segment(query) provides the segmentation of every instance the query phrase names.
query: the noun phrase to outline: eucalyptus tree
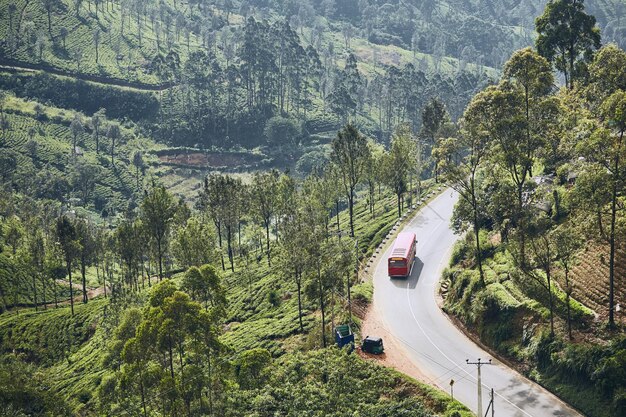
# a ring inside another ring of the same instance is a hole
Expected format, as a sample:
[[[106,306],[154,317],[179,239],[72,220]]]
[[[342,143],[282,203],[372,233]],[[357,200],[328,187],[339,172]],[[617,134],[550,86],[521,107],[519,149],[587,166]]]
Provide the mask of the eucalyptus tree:
[[[194,266],[190,267],[185,273],[183,279],[182,287],[188,291],[194,301],[203,302],[206,312],[210,308],[221,316],[225,316],[225,307],[227,303],[226,298],[226,293],[221,283],[221,278],[217,270],[211,264],[206,264],[198,267]]]
[[[144,172],[146,166],[143,157],[143,153],[139,150],[137,150],[133,153],[132,158],[132,163],[135,168],[136,186],[138,190],[140,189],[140,185],[139,180],[140,176],[140,172]]]
[[[573,288],[569,275],[576,259],[576,255],[583,245],[582,237],[578,231],[570,225],[566,224],[556,229],[553,233],[551,238],[554,239],[556,251],[556,260],[563,270],[565,288],[564,289],[566,296],[567,317],[568,337],[572,341],[572,328],[571,305],[570,301]]]
[[[77,71],[80,72],[80,69],[82,61],[84,57],[84,52],[82,48],[80,47],[76,47],[73,51],[72,55],[77,66]]]
[[[82,204],[86,207],[89,203],[91,197],[97,183],[101,178],[102,169],[100,165],[92,164],[80,159],[72,168],[70,176],[71,183],[74,190],[79,192]]]
[[[61,39],[64,51],[65,49],[66,51],[66,40],[68,33],[68,29],[64,26],[60,28],[59,35]]]
[[[213,262],[216,256],[215,249],[215,237],[213,232],[209,229],[209,225],[205,225],[198,217],[193,216],[187,220],[183,226],[177,228],[173,241],[172,251],[179,264],[185,268],[198,267]]]
[[[493,150],[489,159],[501,166],[507,173],[514,187],[515,210],[513,214],[512,223],[519,231],[518,236],[522,263],[524,258],[526,213],[524,195],[528,182],[532,175],[532,170],[535,158],[545,142],[546,137],[553,134],[553,127],[559,115],[559,104],[550,94],[553,81],[546,61],[530,50],[520,50],[506,63],[502,82],[497,86],[487,87],[473,104],[474,119],[473,124],[491,138]]]
[[[96,64],[98,63],[99,59],[99,48],[101,36],[101,32],[99,28],[95,28],[92,34],[95,50],[95,54]],[[96,5],[96,9],[97,11],[97,7]]]
[[[82,289],[83,295],[82,302],[87,304],[88,300],[86,282],[86,267],[93,263],[93,258],[95,253],[96,245],[94,233],[94,227],[85,219],[78,219],[75,223],[78,244],[80,249],[77,256],[80,266],[82,282]]]
[[[626,73],[623,68],[626,68],[626,51],[613,44],[608,44],[600,49],[595,55],[593,60],[589,66],[589,84],[586,89],[586,97],[595,109],[598,107],[611,95],[618,90],[626,91]]]
[[[17,6],[15,3],[11,2],[8,6],[8,10],[7,10],[9,21],[9,37],[11,37],[13,33],[13,19],[17,11]]]
[[[535,23],[538,34],[536,45],[538,52],[554,65],[556,69],[564,74],[566,85],[569,89],[573,89],[575,81],[586,77],[586,64],[591,61],[594,49],[599,48],[601,43],[601,35],[594,16],[584,13],[584,0],[551,0],[547,4],[543,14],[537,18]]]
[[[297,196],[297,203],[293,210],[286,216],[280,224],[281,232],[283,237],[278,244],[278,253],[277,265],[279,270],[283,276],[293,278],[296,285],[296,289],[298,300],[298,319],[300,332],[304,332],[304,326],[302,318],[303,314],[303,304],[302,299],[304,282],[307,273],[313,266],[309,257],[308,258],[312,234],[315,230],[314,223],[307,215],[312,211],[316,211],[315,204],[309,201],[308,195],[306,192]],[[307,184],[305,190],[311,185]]]
[[[466,202],[472,210],[468,218],[462,218],[463,222],[471,223],[474,235],[475,247],[475,258],[480,274],[482,284],[484,285],[484,278],[480,242],[480,234],[479,213],[480,207],[478,197],[478,173],[489,154],[490,140],[482,125],[485,118],[485,105],[486,93],[479,93],[472,100],[465,111],[461,125],[462,129],[458,136],[440,143],[439,147],[443,156],[441,165],[442,175],[445,183],[459,193],[460,198]]]
[[[375,217],[376,187],[381,185],[384,180],[383,164],[385,155],[384,147],[373,141],[369,141],[368,145],[370,149],[369,156],[367,160],[364,178],[368,189],[369,210],[372,217]]]
[[[108,125],[107,131],[107,136],[110,140],[111,164],[114,165],[115,146],[117,141],[121,138],[122,134],[121,133],[120,125],[114,122]]]
[[[337,195],[341,192],[337,190],[336,184],[330,172],[331,166],[319,167],[313,170],[306,178],[302,185],[302,191],[307,197],[307,204],[314,205],[323,215],[321,219],[327,234],[331,233],[329,229],[331,218],[331,213],[336,203]]]
[[[75,223],[76,222],[66,215],[63,215],[57,219],[55,232],[57,241],[65,263],[66,273],[69,280],[70,298],[71,314],[74,315],[74,294],[72,274],[74,263],[81,249]]]
[[[277,209],[278,201],[278,191],[280,174],[275,170],[263,173],[256,173],[253,178],[251,189],[251,209],[255,216],[261,221],[266,232],[266,249],[268,266],[271,266],[270,243],[270,228],[272,220]]]
[[[151,238],[156,246],[156,253],[158,265],[159,280],[163,279],[163,259],[168,250],[170,227],[176,212],[177,205],[174,199],[164,186],[160,185],[153,185],[152,189],[147,192],[140,206],[141,212],[141,218]]]
[[[600,123],[593,127],[587,140],[580,143],[579,148],[589,162],[598,166],[595,172],[605,178],[598,183],[604,188],[603,196],[608,197],[609,213],[609,223],[608,228],[604,227],[601,214],[598,219],[601,233],[605,233],[610,246],[609,265],[609,303],[608,307],[609,325],[614,327],[615,293],[614,295],[615,277],[616,237],[619,226],[618,212],[623,211],[623,206],[620,202],[624,194],[626,186],[626,178],[624,162],[626,158],[626,143],[624,143],[624,135],[626,131],[626,92],[622,90],[617,90],[602,103],[599,110]]]
[[[348,124],[339,131],[336,138],[332,140],[331,147],[332,147],[331,160],[336,167],[341,180],[348,203],[349,208],[350,230],[350,235],[354,238],[354,223],[353,214],[355,194],[355,189],[362,179],[367,165],[367,161],[370,153],[365,137],[359,132],[353,124]]]
[[[28,241],[28,252],[30,263],[32,267],[32,273],[33,299],[36,312],[38,308],[37,286],[37,279],[41,282],[42,286],[41,301],[45,309],[46,301],[46,296],[45,292],[46,288],[45,265],[45,260],[46,252],[44,236],[40,228],[37,228],[34,233],[29,236]]]
[[[207,213],[215,226],[218,239],[218,244],[220,255],[222,270],[225,270],[225,266],[223,252],[223,235],[224,213],[225,196],[224,192],[225,188],[225,176],[217,174],[211,174],[206,177],[204,181],[203,188],[199,196],[199,205],[201,210]]]
[[[52,38],[51,17],[52,13],[62,8],[62,2],[59,0],[40,0],[43,7],[46,10],[48,27],[48,32]]]
[[[450,117],[443,101],[438,97],[432,97],[424,107],[421,116],[422,122],[421,135],[428,139],[430,143],[428,144],[427,155],[433,152],[428,152],[428,149],[432,150],[436,146],[439,133],[446,123],[450,121]],[[434,176],[436,183],[438,180],[438,168],[436,160],[433,169]]]
[[[248,193],[246,187],[241,180],[230,175],[212,174],[205,178],[204,187],[200,195],[202,208],[207,211],[209,215],[216,227],[220,250],[223,246],[223,237],[226,237],[227,253],[230,263],[231,269],[234,273],[234,254],[233,241],[235,233],[239,230],[240,223],[244,213],[244,208],[246,205],[245,195]],[[222,257],[222,268],[225,269],[222,250],[219,251]]]
[[[103,107],[96,112],[92,115],[91,120],[91,126],[93,134],[95,140],[96,150],[96,154],[100,153],[99,152],[99,144],[101,129],[106,123],[106,111]]]
[[[397,200],[398,217],[402,217],[402,204],[404,195],[408,189],[408,184],[409,176],[415,160],[415,148],[412,139],[412,134],[409,125],[405,124],[398,127],[392,138],[391,145],[389,152],[384,159],[384,176],[386,184],[391,188],[396,196]]]
[[[114,232],[115,245],[116,251],[120,259],[124,264],[125,280],[127,285],[131,288],[135,285],[137,264],[140,260],[140,242],[141,236],[140,232],[141,224],[129,218],[125,218],[116,228]]]
[[[557,242],[551,237],[551,229],[553,225],[551,221],[541,215],[537,214],[533,223],[528,225],[526,231],[518,231],[518,233],[527,233],[528,247],[520,248],[518,243],[509,245],[509,250],[513,257],[515,262],[522,274],[530,279],[545,290],[547,294],[550,318],[550,334],[553,338],[555,334],[554,317],[555,304],[553,291],[554,269],[555,265],[559,258],[557,247]]]
[[[83,123],[82,118],[79,113],[75,113],[71,123],[70,124],[70,130],[72,134],[72,148],[71,152],[72,156],[76,156],[76,150],[78,138],[84,133],[84,127]]]

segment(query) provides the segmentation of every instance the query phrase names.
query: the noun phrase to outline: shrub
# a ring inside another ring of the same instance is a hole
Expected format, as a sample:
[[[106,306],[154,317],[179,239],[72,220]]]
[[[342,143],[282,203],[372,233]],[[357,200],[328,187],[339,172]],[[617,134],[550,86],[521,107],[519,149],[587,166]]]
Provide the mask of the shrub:
[[[302,137],[302,128],[299,122],[294,119],[280,116],[274,116],[267,121],[263,132],[269,144],[278,146],[290,144],[295,146],[299,144]]]
[[[273,307],[277,307],[280,303],[280,299],[276,290],[271,290],[268,294],[268,301]]]
[[[78,397],[79,401],[84,404],[88,403],[91,400],[92,396],[91,392],[86,389],[83,389],[79,392]]]
[[[458,264],[462,261],[466,259],[470,256],[473,249],[470,245],[467,239],[460,239],[455,245],[452,253],[450,262],[450,266],[454,266]]]
[[[472,308],[471,315],[477,325],[482,338],[488,341],[489,344],[498,347],[503,342],[511,338],[520,329],[516,329],[514,325],[518,302],[510,296],[504,287],[500,284],[492,284],[479,293],[472,304]]]
[[[598,366],[592,377],[592,378],[596,383],[601,392],[611,395],[618,387],[623,387],[626,380],[626,349],[621,349],[614,354],[604,358],[599,361]]]

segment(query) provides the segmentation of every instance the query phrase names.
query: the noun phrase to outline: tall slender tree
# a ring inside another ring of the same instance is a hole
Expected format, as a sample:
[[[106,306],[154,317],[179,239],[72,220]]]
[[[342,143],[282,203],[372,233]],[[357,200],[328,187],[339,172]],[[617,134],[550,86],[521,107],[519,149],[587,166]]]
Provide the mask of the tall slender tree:
[[[339,172],[346,197],[348,202],[350,223],[350,235],[354,238],[354,216],[353,212],[354,208],[355,190],[357,186],[360,182],[364,174],[369,154],[369,150],[365,137],[360,134],[356,127],[351,124],[347,124],[344,128],[339,131],[337,136],[332,142],[331,146],[332,148],[331,159]]]
[[[74,267],[74,263],[81,249],[77,232],[74,220],[73,220],[66,215],[63,215],[57,219],[56,226],[56,238],[64,259],[66,271],[69,281],[70,298],[71,314],[74,315],[74,293],[72,275],[72,271]]]
[[[141,204],[141,218],[153,242],[156,246],[155,248],[158,268],[159,280],[163,280],[163,259],[168,249],[170,227],[176,211],[176,202],[169,192],[161,185],[153,185],[152,189],[147,192]]]

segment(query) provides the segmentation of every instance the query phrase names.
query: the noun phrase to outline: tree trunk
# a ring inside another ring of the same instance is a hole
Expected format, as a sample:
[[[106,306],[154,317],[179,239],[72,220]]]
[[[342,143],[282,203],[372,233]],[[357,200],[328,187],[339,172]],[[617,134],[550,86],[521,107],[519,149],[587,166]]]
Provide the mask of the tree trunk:
[[[231,271],[234,272],[234,264],[232,248],[232,238],[231,227],[229,224],[227,227],[226,225],[227,233],[227,245],[228,255],[231,266]]]
[[[325,314],[324,297],[323,286],[319,261],[318,260],[317,267],[320,296],[321,323],[322,337],[322,344],[324,348],[326,348],[325,329]]]
[[[223,254],[221,227],[221,222],[215,222],[217,230],[218,236],[218,244],[220,251],[220,255],[222,270],[225,271],[225,264]]]
[[[569,340],[572,340],[572,330],[571,315],[571,311],[570,300],[571,290],[569,282],[569,271],[568,267],[565,267],[565,274],[566,292],[567,314],[567,318],[568,334]]]
[[[520,252],[521,264],[523,267],[526,263],[525,250],[525,242],[526,244],[523,216],[523,184],[517,184],[517,203],[518,207],[517,208],[518,212],[517,214],[518,220],[519,238]]]
[[[554,314],[553,297],[551,283],[551,269],[548,264],[546,268],[546,276],[548,288],[549,296],[550,319],[551,333],[551,337],[554,337],[555,334],[554,329]]]
[[[476,252],[475,254],[476,260],[479,270],[481,282],[483,286],[485,285],[483,268],[482,267],[482,256],[481,252],[479,232],[478,217],[478,212],[476,197],[474,187],[474,181],[473,177],[471,181],[472,191],[472,199],[473,221],[473,226],[475,237]]]
[[[401,204],[401,195],[399,194],[397,194],[397,203],[398,213],[398,217],[399,219],[402,215]]]
[[[141,400],[142,404],[143,412],[144,417],[147,417],[147,411],[146,406],[144,389],[143,378],[143,373],[141,370],[141,366],[140,368],[140,384]]]
[[[157,239],[158,255],[157,253],[158,258],[159,276],[159,281],[161,281],[163,277],[162,270],[162,258],[161,243],[161,239]]]
[[[86,268],[85,261],[81,259],[81,269],[82,283],[83,299],[83,303],[87,303],[88,299],[87,300],[86,280]]]
[[[352,188],[348,194],[349,206],[349,211],[350,231],[350,236],[354,238],[354,231],[353,214],[354,194],[354,192]]]
[[[615,258],[615,233],[616,219],[617,205],[616,207],[617,199],[617,180],[614,180],[613,183],[611,209],[611,220],[609,240],[610,242],[609,276],[609,327],[614,327],[615,324],[614,319],[614,292]],[[613,175],[617,175],[616,171]]]
[[[73,290],[73,286],[71,270],[71,262],[67,262],[67,270],[69,278],[70,292],[70,296],[71,314],[73,317],[74,313],[74,307]]]
[[[47,310],[46,295],[46,281],[47,281],[45,273],[41,275],[42,287],[42,301],[44,310]]]
[[[173,359],[173,354],[171,340],[169,340],[168,343],[168,351],[169,357],[170,373],[173,380],[174,378]]]
[[[340,236],[341,231],[340,226],[339,212],[340,214],[339,207],[339,201],[337,198],[336,203],[336,219],[337,231]]]
[[[269,233],[270,223],[269,219],[265,221],[266,237],[267,256],[268,260],[268,267],[271,267],[270,250],[270,237]]]
[[[58,300],[57,289],[56,280],[53,279],[53,293],[54,297],[55,309],[58,308]],[[6,305],[6,302],[5,303]]]

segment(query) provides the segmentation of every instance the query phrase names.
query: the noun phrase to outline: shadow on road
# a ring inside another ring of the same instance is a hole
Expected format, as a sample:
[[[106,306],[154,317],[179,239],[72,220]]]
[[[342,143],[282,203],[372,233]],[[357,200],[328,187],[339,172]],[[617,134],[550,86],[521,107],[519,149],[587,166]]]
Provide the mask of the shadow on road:
[[[414,264],[412,268],[411,273],[408,278],[389,278],[396,288],[406,289],[408,282],[408,288],[413,289],[416,287],[422,271],[425,264],[416,256]]]

